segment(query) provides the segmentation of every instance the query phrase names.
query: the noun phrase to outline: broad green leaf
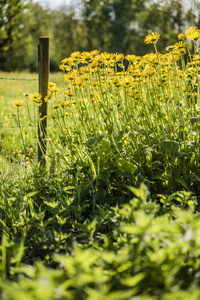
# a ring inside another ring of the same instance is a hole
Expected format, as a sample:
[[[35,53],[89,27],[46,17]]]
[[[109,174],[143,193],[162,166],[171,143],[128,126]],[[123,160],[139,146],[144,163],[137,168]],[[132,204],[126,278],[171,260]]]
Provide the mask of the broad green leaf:
[[[103,138],[101,142],[103,152],[105,152],[106,153],[111,151],[111,146],[109,141]]]
[[[121,280],[121,282],[122,284],[130,287],[134,287],[135,286],[146,276],[145,273],[140,273],[132,277],[128,277]]]
[[[166,140],[165,143],[165,152],[168,153],[173,153],[173,154],[177,153],[179,149],[179,145],[178,142],[174,141],[170,141]]]
[[[99,144],[101,142],[105,135],[105,133],[99,135],[97,141],[98,139]]]
[[[196,181],[196,183],[199,182],[200,182],[200,179],[197,175],[194,174],[190,175],[189,179],[191,180],[189,181],[195,183]]]
[[[144,183],[143,181],[142,183],[141,183],[139,188],[131,187],[133,186],[128,187],[130,191],[134,193],[136,197],[140,198],[141,200],[146,201],[147,198],[149,194],[149,191],[147,187]]]
[[[141,228],[138,226],[134,224],[128,224],[126,225],[124,224],[119,227],[120,232],[122,232],[128,234],[132,234],[137,235],[141,233],[142,232],[142,228]]]
[[[124,172],[129,171],[127,172],[134,173],[137,169],[137,168],[136,164],[128,162],[128,161],[123,158],[118,158],[118,160],[116,162],[119,169]]]
[[[186,190],[190,190],[189,189],[186,182],[181,178],[176,178],[175,181],[182,185]]]
[[[191,125],[195,124],[195,123],[200,121],[200,117],[193,117],[189,119],[191,120],[189,121],[193,124]]]

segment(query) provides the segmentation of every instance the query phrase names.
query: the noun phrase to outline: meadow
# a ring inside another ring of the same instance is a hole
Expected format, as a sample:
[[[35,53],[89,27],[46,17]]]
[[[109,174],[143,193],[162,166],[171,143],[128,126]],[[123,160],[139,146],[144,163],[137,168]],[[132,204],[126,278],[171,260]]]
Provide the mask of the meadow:
[[[200,125],[200,78],[199,71],[200,57],[197,42],[200,32],[195,26],[177,37],[177,44],[168,46],[164,54],[158,52],[160,35],[156,33],[148,34],[144,43],[154,45],[155,52],[143,56],[129,55],[125,56],[121,53],[75,52],[61,61],[61,72],[50,76],[48,96],[43,100],[37,91],[37,80],[23,81],[19,78],[36,79],[36,74],[14,73],[0,73],[0,78],[11,77],[19,80],[0,80],[1,131],[0,220],[1,224],[0,269],[0,297],[7,300],[40,299],[52,300],[59,299],[157,300],[184,299],[198,300],[200,296],[200,207],[199,203],[200,157],[199,129]],[[42,168],[37,162],[37,126],[40,119],[38,108],[43,101],[48,103],[47,153],[45,153],[46,167]]]

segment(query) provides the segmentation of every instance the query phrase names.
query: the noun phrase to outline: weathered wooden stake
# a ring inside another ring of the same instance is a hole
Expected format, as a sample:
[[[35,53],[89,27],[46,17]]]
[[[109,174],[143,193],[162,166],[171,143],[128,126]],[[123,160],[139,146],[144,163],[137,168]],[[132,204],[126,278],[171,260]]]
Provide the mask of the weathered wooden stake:
[[[49,37],[39,37],[38,54],[38,65],[39,87],[39,93],[41,94],[42,98],[42,104],[39,108],[39,112],[38,133],[38,161],[40,164],[40,166],[44,168],[46,165],[46,159],[45,159],[47,148],[47,102],[45,102],[45,97],[47,96],[48,90],[49,73],[50,69],[50,64],[49,43]]]

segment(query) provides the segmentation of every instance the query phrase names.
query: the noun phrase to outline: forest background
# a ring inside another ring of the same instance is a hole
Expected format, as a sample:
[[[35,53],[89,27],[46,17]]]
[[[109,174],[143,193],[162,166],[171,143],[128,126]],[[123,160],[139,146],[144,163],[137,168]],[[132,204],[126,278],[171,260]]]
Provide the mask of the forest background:
[[[165,47],[176,42],[178,34],[190,26],[195,26],[200,27],[200,1],[189,0],[186,5],[184,0],[166,0],[164,1],[156,0],[87,0],[71,1],[72,4],[59,6],[56,10],[48,8],[41,4],[32,1],[14,0],[0,0],[0,71],[17,71],[26,70],[32,72],[37,71],[37,66],[38,62],[37,51],[38,40],[39,36],[50,36],[51,71],[57,71],[61,60],[69,55],[74,51],[90,51],[96,49],[101,51],[122,53],[127,54],[143,55],[150,52],[152,45],[144,46],[144,40],[145,36],[153,31],[161,33],[161,39],[159,43],[159,50],[161,53],[165,51]]]

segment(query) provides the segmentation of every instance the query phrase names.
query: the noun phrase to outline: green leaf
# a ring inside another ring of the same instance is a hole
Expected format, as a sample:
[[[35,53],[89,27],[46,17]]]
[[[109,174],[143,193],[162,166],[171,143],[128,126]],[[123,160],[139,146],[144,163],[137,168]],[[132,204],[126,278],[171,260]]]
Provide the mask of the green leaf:
[[[128,224],[126,225],[122,224],[119,228],[120,232],[127,233],[125,234],[129,234],[133,235],[132,234],[136,235],[141,234],[142,230],[140,227],[134,224]]]
[[[154,161],[152,164],[152,169],[156,169],[163,164],[159,161]]]
[[[131,187],[133,186],[128,187],[130,191],[134,193],[136,197],[144,201],[146,201],[147,198],[149,194],[149,191],[147,187],[144,183],[141,183],[139,188]]]
[[[179,178],[176,178],[175,181],[182,185],[186,190],[190,190],[189,189],[186,183],[183,179]]]
[[[190,123],[191,121],[192,125],[196,123],[197,122],[199,122],[200,118],[200,117],[194,117],[190,118]]]
[[[0,223],[5,227],[3,228],[7,230],[8,233],[9,231],[9,229],[3,220],[0,219]]]
[[[103,138],[101,142],[102,147],[102,151],[106,153],[111,151],[111,145],[109,141],[104,138]]]
[[[125,172],[129,171],[127,172],[134,173],[137,169],[137,168],[136,164],[131,163],[126,160],[123,158],[118,158],[118,160],[116,162],[118,167],[121,171]]]
[[[170,141],[166,140],[165,143],[165,152],[168,153],[173,153],[173,154],[177,153],[179,149],[179,145],[178,142],[174,141]]]
[[[140,273],[132,277],[128,277],[121,280],[121,282],[122,284],[130,287],[134,287],[135,286],[146,276],[145,273]]]
[[[187,158],[187,154],[184,152],[178,152],[176,155],[176,159],[180,158],[181,157],[186,156]]]
[[[98,139],[99,144],[101,142],[105,135],[105,133],[103,133],[99,135],[97,141]]]
[[[118,66],[123,69],[125,68],[123,64],[119,63]]]
[[[191,175],[190,175],[189,179],[191,180],[189,181],[195,183],[200,182],[200,179],[197,175],[193,174]]]

